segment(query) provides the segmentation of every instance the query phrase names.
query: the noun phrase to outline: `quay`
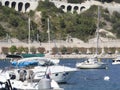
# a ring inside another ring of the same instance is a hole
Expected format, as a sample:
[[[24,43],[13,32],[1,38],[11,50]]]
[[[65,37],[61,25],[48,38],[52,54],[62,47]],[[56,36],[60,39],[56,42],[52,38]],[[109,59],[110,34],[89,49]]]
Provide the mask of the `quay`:
[[[71,55],[56,55],[58,56],[54,55],[46,55],[46,57],[54,58],[65,59],[76,59],[85,58],[89,58],[95,56],[93,54],[89,55],[85,55],[84,53],[84,55],[80,55],[78,54],[74,55],[70,54]],[[107,55],[98,55],[98,57],[102,59],[103,58],[110,59],[108,58],[113,59],[118,55],[115,54],[111,55],[105,54]]]
[[[88,49],[92,48],[96,48],[96,38],[91,39],[87,42],[84,42],[78,39],[74,38],[72,38],[72,41],[65,41],[61,40],[57,41],[51,41],[50,43],[46,42],[46,43],[41,42],[37,42],[35,41],[30,43],[30,44],[27,42],[22,42],[18,40],[13,38],[14,39],[8,40],[10,41],[4,42],[0,41],[0,58],[3,58],[4,56],[2,52],[2,48],[5,47],[10,48],[11,46],[22,47],[34,47],[36,48],[41,47],[45,48],[45,50],[46,52],[50,50],[53,50],[51,49],[55,47],[59,48],[63,47],[80,48],[84,48]],[[113,48],[117,50],[113,52],[115,52],[116,53],[111,53],[111,54],[104,52],[106,51],[102,51],[102,53],[98,56],[101,58],[115,58],[118,54],[119,56],[120,50],[120,41],[119,39],[115,39],[101,38],[101,41],[99,41],[99,48],[104,48],[106,47],[109,51],[109,48]],[[75,53],[69,54],[53,55],[46,54],[46,53],[44,54],[48,57],[57,58],[55,57],[60,58],[82,58],[89,57],[93,56],[95,51],[90,54],[88,53],[84,53],[76,54]]]

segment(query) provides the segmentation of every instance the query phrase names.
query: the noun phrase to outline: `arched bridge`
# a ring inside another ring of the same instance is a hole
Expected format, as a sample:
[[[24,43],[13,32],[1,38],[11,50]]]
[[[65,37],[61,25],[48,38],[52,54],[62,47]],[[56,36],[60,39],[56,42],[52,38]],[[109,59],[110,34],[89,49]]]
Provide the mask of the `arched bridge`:
[[[38,5],[38,0],[0,0],[0,6],[6,6],[10,8],[13,8],[17,11],[23,12],[27,12],[31,10],[35,10]]]
[[[89,1],[83,2],[85,3],[77,4],[66,3],[64,2],[56,1],[52,0],[54,1],[51,0],[51,2],[53,2],[57,8],[61,8],[64,12],[71,12],[72,13],[77,12],[79,14],[84,11],[90,8],[91,4],[91,2]]]
[[[50,2],[53,2],[57,8],[61,8],[64,12],[71,12],[72,13],[77,12],[79,14],[84,11],[89,9],[92,5],[102,5],[100,6],[104,5],[100,3],[100,2],[92,0],[88,0],[80,4],[75,4],[69,3],[68,4],[66,0],[50,0]],[[31,10],[35,10],[37,8],[39,1],[40,0],[0,0],[0,6],[6,6],[10,8],[14,8],[16,11],[25,12],[29,12]],[[113,9],[116,7],[112,7]],[[107,8],[107,3],[106,6]],[[41,0],[43,1],[45,0]]]

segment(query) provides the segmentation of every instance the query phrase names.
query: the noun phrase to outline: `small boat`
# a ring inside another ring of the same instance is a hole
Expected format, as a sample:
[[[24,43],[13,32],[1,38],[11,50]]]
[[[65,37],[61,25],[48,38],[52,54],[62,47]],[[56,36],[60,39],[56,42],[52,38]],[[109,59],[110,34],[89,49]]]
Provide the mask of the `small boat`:
[[[16,79],[17,75],[14,79],[13,77],[14,76],[10,77],[10,74],[6,72],[7,73],[1,73],[0,76],[1,77],[0,80],[0,90],[65,90],[62,88],[60,88],[57,82],[49,78],[45,77],[39,80],[39,82],[35,82],[32,80],[32,76],[29,80],[27,80],[23,79],[25,80],[20,80],[20,78],[25,78],[23,77],[19,77],[19,81],[17,77]]]
[[[112,63],[113,65],[118,64],[120,64],[120,56],[117,56],[116,58],[112,60],[113,62]]]
[[[78,68],[83,69],[106,69],[107,68],[107,64],[104,63],[100,61],[101,60],[96,57],[92,57],[94,58],[86,58],[88,59],[83,62],[79,63],[76,64],[77,69]]]

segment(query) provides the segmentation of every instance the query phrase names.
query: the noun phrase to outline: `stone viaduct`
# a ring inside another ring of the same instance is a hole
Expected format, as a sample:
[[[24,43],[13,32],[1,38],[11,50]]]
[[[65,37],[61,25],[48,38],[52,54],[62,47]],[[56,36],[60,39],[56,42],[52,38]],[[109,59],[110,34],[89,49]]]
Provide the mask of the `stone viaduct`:
[[[24,12],[29,12],[31,10],[35,10],[38,4],[38,0],[0,0],[0,6],[6,6],[12,8],[13,8],[17,11]]]
[[[93,5],[99,5],[105,8],[109,8],[107,9],[112,12],[114,11],[116,11],[120,12],[120,4],[117,4],[113,3],[109,4],[105,3],[106,4],[101,4],[100,2],[93,0],[86,0],[85,2],[78,4],[67,3],[67,0],[49,0],[49,1],[54,3],[57,8],[61,8],[64,12],[70,12],[72,13],[77,12],[79,14],[84,11],[88,9]],[[0,0],[0,6],[6,6],[12,8],[13,8],[17,11],[24,12],[22,13],[26,12],[29,12],[31,10],[35,10],[37,7],[40,0]],[[41,0],[43,1],[45,0]]]
[[[14,8],[16,11],[25,12],[29,12],[31,10],[35,10],[38,5],[39,0],[0,0],[0,6],[6,6],[10,8]],[[72,12],[70,13],[77,12],[79,14],[81,12],[88,9],[90,6],[90,1],[87,1],[83,3],[79,4],[75,4],[67,3],[67,1],[65,0],[60,0],[62,1],[58,0],[50,0],[50,2],[53,2],[57,8],[61,8],[64,12]]]
[[[79,4],[75,4],[64,2],[53,0],[50,1],[53,2],[57,8],[61,8],[64,12],[71,12],[72,13],[77,12],[79,14],[84,11],[90,8],[91,4],[91,1],[86,1],[83,3]]]

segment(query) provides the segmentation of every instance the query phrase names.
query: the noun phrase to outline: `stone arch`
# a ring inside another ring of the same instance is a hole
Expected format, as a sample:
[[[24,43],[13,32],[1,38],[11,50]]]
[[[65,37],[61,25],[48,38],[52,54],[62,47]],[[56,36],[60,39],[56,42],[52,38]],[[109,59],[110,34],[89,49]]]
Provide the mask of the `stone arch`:
[[[76,6],[75,5],[74,10],[78,10],[78,6]]]
[[[60,6],[61,9],[65,9],[65,6],[63,5]]]
[[[12,8],[15,8],[16,6],[16,2],[12,2],[11,5]]]
[[[25,6],[25,11],[30,7],[30,3],[26,3]]]
[[[8,1],[6,1],[5,4],[5,6],[9,6],[10,2]]]
[[[21,2],[19,3],[18,4],[18,11],[22,11],[23,3]]]
[[[80,9],[80,11],[84,11],[82,10],[86,8],[84,7],[83,5]]]
[[[79,7],[78,6],[74,6],[73,10],[76,12],[77,11]]]
[[[67,6],[67,11],[71,11],[72,7],[73,6],[68,5],[70,6]]]

